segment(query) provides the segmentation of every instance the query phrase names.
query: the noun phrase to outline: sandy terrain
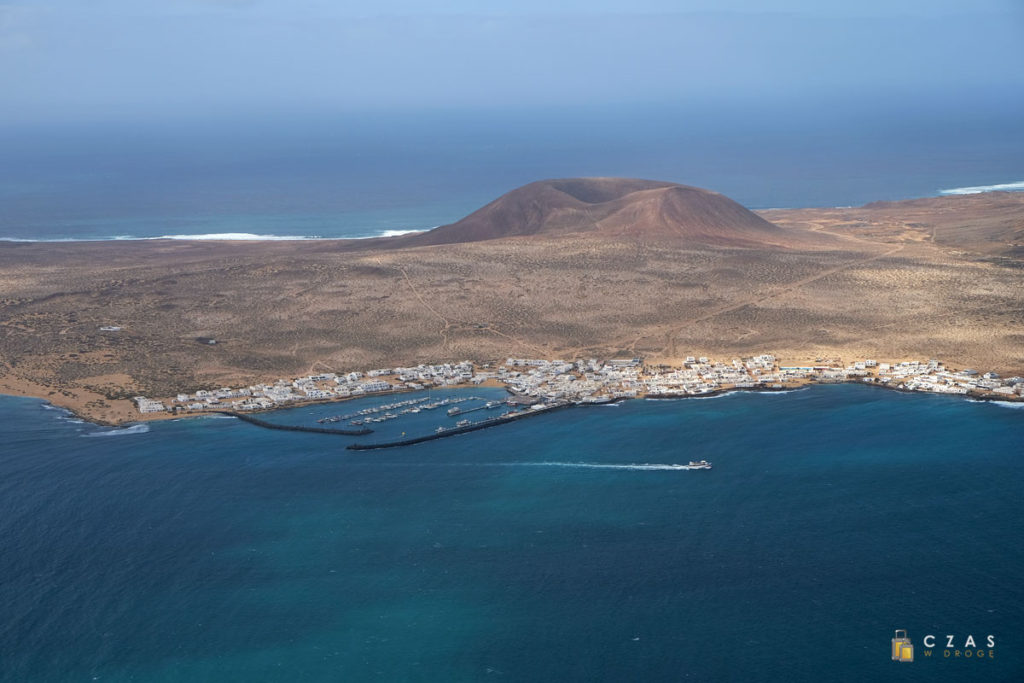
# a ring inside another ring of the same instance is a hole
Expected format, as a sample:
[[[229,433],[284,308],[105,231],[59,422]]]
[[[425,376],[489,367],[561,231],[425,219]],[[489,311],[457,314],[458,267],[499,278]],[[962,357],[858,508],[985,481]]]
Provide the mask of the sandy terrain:
[[[658,236],[540,235],[458,244],[383,250],[339,241],[243,243],[160,241],[87,243],[0,243],[0,392],[42,397],[95,420],[116,423],[136,418],[131,396],[167,397],[183,391],[272,380],[319,370],[337,371],[450,360],[491,360],[514,356],[563,357],[643,356],[651,362],[674,362],[690,354],[720,357],[771,351],[788,363],[818,358],[941,359],[952,365],[1024,375],[1024,269],[1013,221],[1024,217],[1024,198],[997,196],[986,203],[973,196],[924,201],[901,208],[898,203],[863,209],[770,211],[761,214],[786,230],[815,233],[814,249],[701,246]],[[957,219],[976,227],[967,238],[955,229]]]

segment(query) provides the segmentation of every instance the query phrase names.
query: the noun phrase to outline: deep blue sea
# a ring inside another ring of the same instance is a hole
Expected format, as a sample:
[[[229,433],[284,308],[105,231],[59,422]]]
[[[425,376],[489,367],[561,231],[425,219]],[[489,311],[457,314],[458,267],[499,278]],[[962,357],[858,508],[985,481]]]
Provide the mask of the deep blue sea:
[[[672,181],[717,190],[751,208],[858,205],[872,201],[931,196],[964,187],[1024,186],[1024,96],[1010,92],[964,96],[816,100],[809,96],[793,103],[736,102],[709,106],[675,104],[529,110],[413,111],[404,114],[270,117],[257,114],[238,120],[107,123],[0,127],[0,239],[54,240],[229,235],[272,237],[369,237],[451,223],[513,188],[543,178],[583,176],[629,176]]]
[[[0,396],[0,678],[4,681],[622,681],[1023,680],[1024,671],[1024,516],[1024,410],[952,397],[904,394],[846,384],[779,394],[754,394],[575,408],[405,449],[347,452],[348,437],[269,431],[223,417],[182,420],[116,430],[80,423],[36,400]],[[994,660],[925,658],[919,640],[927,634],[996,639]],[[366,441],[428,431],[452,420],[440,409],[379,424]],[[371,399],[271,413],[268,419],[295,425],[395,399]],[[893,630],[906,628],[918,649],[913,664],[890,661]],[[673,464],[703,458],[714,462],[712,471],[630,468],[638,464]],[[493,399],[500,390],[451,392]]]

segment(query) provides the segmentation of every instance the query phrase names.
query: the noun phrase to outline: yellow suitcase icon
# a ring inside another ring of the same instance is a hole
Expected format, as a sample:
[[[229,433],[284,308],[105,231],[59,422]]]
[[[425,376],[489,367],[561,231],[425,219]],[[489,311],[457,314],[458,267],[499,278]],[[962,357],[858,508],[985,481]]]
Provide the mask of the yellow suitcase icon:
[[[913,645],[911,641],[907,636],[907,632],[901,629],[895,631],[895,636],[892,640],[892,661],[913,662]]]

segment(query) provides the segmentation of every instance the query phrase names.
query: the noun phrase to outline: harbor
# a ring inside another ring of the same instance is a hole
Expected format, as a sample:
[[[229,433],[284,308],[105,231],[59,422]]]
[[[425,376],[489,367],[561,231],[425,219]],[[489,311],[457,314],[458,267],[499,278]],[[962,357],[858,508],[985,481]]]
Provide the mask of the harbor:
[[[858,382],[908,391],[963,395],[978,399],[1016,401],[1024,396],[1024,377],[1001,377],[996,373],[950,368],[938,359],[885,362],[873,359],[846,360],[817,358],[812,365],[786,365],[769,352],[725,361],[690,355],[675,365],[647,363],[643,358],[554,360],[518,358],[492,363],[463,362],[335,373],[329,372],[245,387],[200,390],[163,400],[140,396],[134,398],[139,413],[147,417],[192,415],[228,409],[239,413],[269,410],[288,406],[406,392],[442,390],[458,387],[502,387],[512,398],[471,407],[461,405],[480,396],[435,398],[417,397],[319,419],[322,424],[347,421],[355,427],[395,420],[402,416],[445,407],[452,417],[516,402],[551,404],[560,401],[588,405],[630,398],[675,398],[712,395],[731,390],[775,391],[792,389],[815,383]]]
[[[569,407],[574,404],[566,402],[549,404],[536,404],[530,408],[522,411],[506,413],[496,417],[474,422],[465,421],[453,427],[439,427],[432,433],[385,442],[373,443],[357,443],[349,444],[346,448],[350,450],[370,450],[403,447],[468,433],[517,421],[532,416],[548,413],[560,408]]]
[[[311,427],[299,425],[287,425],[270,422],[248,415],[231,411],[217,410],[209,412],[233,417],[253,425],[267,429],[337,435],[344,436],[361,436],[369,434],[374,430],[366,428],[354,430],[337,429],[318,427]]]

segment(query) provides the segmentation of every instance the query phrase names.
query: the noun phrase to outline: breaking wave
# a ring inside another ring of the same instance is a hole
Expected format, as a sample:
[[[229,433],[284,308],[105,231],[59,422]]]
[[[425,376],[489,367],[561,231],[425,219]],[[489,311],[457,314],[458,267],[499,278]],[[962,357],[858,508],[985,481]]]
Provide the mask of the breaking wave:
[[[145,424],[137,424],[129,427],[112,429],[104,431],[87,433],[80,435],[84,437],[107,437],[146,433],[150,431],[149,425]]]
[[[122,241],[173,240],[194,241],[295,241],[362,239],[392,237],[425,232],[432,228],[422,229],[387,229],[368,234],[323,236],[317,235],[283,235],[236,232],[185,234],[170,234],[146,237],[123,235],[77,238],[38,238],[0,237],[0,242],[31,243],[36,242],[55,243]]]
[[[999,184],[979,186],[974,186],[945,189],[938,191],[943,195],[963,195],[974,194],[997,191],[1024,191],[1024,181],[1015,181],[1015,182]]]
[[[207,234],[180,234],[146,238],[113,238],[117,239],[158,239],[181,240],[203,240],[226,241],[295,241],[324,239],[318,236],[294,236],[264,235],[249,233],[209,233]]]
[[[379,234],[372,237],[392,237],[425,232],[429,229],[404,229],[400,230],[385,230]]]

